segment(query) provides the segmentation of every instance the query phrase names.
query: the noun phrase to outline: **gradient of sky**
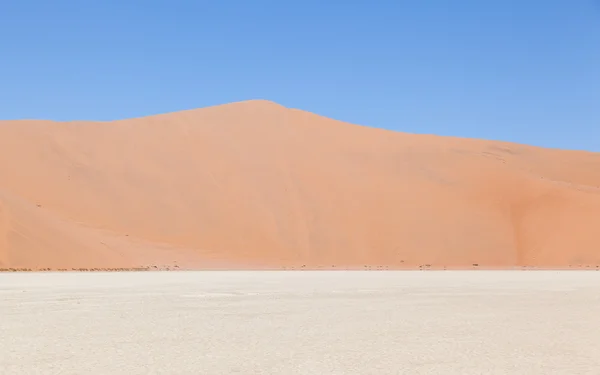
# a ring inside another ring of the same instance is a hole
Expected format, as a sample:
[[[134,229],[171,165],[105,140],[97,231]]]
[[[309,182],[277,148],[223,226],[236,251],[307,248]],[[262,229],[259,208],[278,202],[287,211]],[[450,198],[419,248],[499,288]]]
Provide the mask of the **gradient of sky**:
[[[0,0],[0,119],[38,118],[58,120],[109,120],[176,111],[248,99],[265,99],[349,122],[415,133],[428,133],[503,140],[545,146],[600,151],[600,2],[593,0],[373,0],[338,1],[316,0]]]

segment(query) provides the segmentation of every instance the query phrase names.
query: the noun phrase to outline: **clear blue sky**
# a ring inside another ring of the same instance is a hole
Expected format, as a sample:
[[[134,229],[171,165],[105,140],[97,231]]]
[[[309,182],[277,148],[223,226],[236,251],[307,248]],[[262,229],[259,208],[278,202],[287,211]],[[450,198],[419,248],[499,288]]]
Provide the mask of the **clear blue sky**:
[[[430,133],[512,141],[552,147],[600,150],[600,1],[590,0],[376,0],[372,1],[280,0],[5,0],[0,2],[0,119],[32,118],[109,120],[161,113],[249,99],[267,99],[292,107],[355,123],[415,133]]]

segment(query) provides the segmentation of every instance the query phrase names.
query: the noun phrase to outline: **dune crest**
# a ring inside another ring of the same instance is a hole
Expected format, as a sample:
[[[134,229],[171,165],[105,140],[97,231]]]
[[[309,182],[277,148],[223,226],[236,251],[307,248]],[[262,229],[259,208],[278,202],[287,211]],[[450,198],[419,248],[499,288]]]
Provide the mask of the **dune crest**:
[[[59,122],[28,120],[0,122],[0,266],[5,267],[59,268],[82,267],[130,267],[175,264],[185,268],[374,267],[492,267],[535,266],[541,267],[600,266],[600,238],[595,227],[600,214],[600,153],[548,149],[502,142],[400,133],[345,123],[262,100],[256,100],[114,122]]]

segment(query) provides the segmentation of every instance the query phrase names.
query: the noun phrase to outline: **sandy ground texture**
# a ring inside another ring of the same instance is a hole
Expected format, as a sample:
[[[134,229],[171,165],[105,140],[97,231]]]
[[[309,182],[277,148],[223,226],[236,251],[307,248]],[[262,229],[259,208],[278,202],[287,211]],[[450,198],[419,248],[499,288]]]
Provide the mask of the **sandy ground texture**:
[[[540,148],[510,143],[401,133],[345,123],[260,99],[181,112],[110,122],[59,122],[28,120],[0,122],[0,268],[120,268],[153,266],[191,268],[373,268],[472,267],[473,263],[485,268],[523,266],[560,268],[600,266],[600,238],[596,233],[600,210],[600,154]]]
[[[597,375],[600,370],[600,272],[572,271],[524,271],[286,272],[211,272],[88,273],[0,274],[0,372],[4,375],[18,374],[70,375],[93,374],[253,374],[284,375],[307,374],[321,375],[452,374],[511,374],[534,375],[538,374]]]

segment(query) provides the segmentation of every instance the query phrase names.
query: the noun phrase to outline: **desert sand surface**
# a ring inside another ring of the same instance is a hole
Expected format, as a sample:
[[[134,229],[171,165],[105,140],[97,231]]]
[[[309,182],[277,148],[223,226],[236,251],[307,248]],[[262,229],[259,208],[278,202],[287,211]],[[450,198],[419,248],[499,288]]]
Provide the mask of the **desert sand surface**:
[[[128,374],[237,374],[302,375],[473,374],[560,374],[597,375],[600,368],[600,323],[600,272],[572,271],[393,271],[375,272],[341,271],[288,272],[282,271],[83,273],[32,273],[0,274],[0,371],[3,375],[24,374]]]
[[[0,121],[0,268],[63,269],[81,268],[176,267],[191,269],[234,269],[421,268],[508,268],[513,267],[572,268],[600,266],[600,238],[597,227],[600,216],[600,154],[541,148],[512,143],[403,133],[349,124],[259,99],[187,111],[109,122]]]

